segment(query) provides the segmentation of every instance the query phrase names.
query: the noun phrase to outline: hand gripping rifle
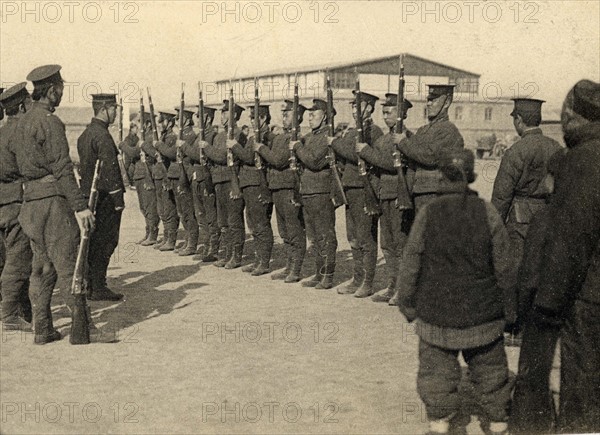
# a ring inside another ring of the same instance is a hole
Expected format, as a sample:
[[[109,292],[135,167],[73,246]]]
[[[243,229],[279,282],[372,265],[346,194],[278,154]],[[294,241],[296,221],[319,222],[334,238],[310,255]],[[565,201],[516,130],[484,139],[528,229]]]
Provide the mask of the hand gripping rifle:
[[[90,343],[89,328],[89,324],[87,316],[87,307],[85,298],[86,288],[88,284],[88,259],[91,230],[87,230],[82,228],[76,263],[71,286],[71,293],[74,297],[74,304],[72,314],[72,320],[70,340],[71,344],[86,344]],[[96,163],[88,203],[88,208],[95,214],[98,197],[97,184],[100,176],[102,164],[102,160],[97,160]]]
[[[176,156],[176,160],[179,166],[180,171],[179,178],[179,187],[182,189],[189,190],[190,186],[185,167],[183,159],[183,153],[180,147],[177,145]],[[180,101],[179,111],[178,128],[179,126],[178,138],[180,141],[183,140],[184,117],[185,101],[184,83],[182,83]]]
[[[256,170],[259,172],[260,180],[260,189],[259,198],[262,203],[268,203],[272,202],[270,189],[268,187],[264,165],[261,157],[259,153],[255,151],[254,156],[254,162]],[[261,132],[260,117],[259,113],[260,107],[260,101],[258,85],[258,81],[255,77],[254,83],[255,87],[254,104],[254,120],[253,124],[254,130],[254,143],[262,143]]]
[[[333,179],[332,191],[331,195],[333,203],[336,208],[342,205],[348,205],[347,199],[345,194],[335,158],[335,154],[331,146],[329,147],[327,158]],[[334,138],[335,132],[334,124],[333,93],[329,76],[328,74],[326,79],[327,101],[327,120],[329,128],[329,135]]]
[[[402,154],[397,145],[396,146],[396,151],[394,154],[394,166],[396,167],[398,180],[397,187],[397,207],[401,210],[409,210],[414,208],[413,202],[409,190],[406,178],[406,173],[407,167],[402,158]],[[397,99],[397,121],[395,127],[395,133],[402,133],[403,129],[404,111],[404,91],[405,85],[404,72],[403,55],[399,59],[399,87]]]
[[[357,156],[358,160],[358,172],[364,186],[365,194],[365,202],[364,209],[367,215],[372,216],[381,214],[381,208],[379,202],[369,178],[368,169],[364,160]],[[362,113],[362,100],[360,88],[360,81],[357,74],[355,89],[356,126],[357,130],[357,138],[356,140],[362,143],[366,141],[365,136]]]
[[[127,187],[130,185],[129,180],[123,159],[123,154],[120,148],[117,152],[117,158],[122,179],[124,186]],[[124,138],[123,119],[123,109],[122,98],[119,98],[119,144],[122,144]]]
[[[233,153],[231,149],[227,149],[227,166],[229,167],[231,174],[231,190],[230,195],[231,199],[240,199],[242,195],[235,163]],[[228,113],[229,117],[228,124],[228,139],[233,140],[235,139],[235,132],[234,127],[235,119],[235,115],[234,111],[235,107],[233,92],[233,87],[230,86],[230,92],[228,104]]]
[[[150,90],[151,89],[147,88],[148,101],[151,120],[151,124],[153,133],[153,140],[158,142],[159,137],[157,125],[156,121],[154,108],[151,96]],[[161,154],[157,152],[156,155],[156,160],[158,164],[163,162]]]
[[[146,139],[145,131],[144,106],[143,99],[142,90],[140,90],[140,139],[139,143],[140,151],[140,158],[144,165],[145,171],[144,188],[147,190],[151,190],[154,184],[150,167],[147,159],[148,157],[143,149],[143,145]]]

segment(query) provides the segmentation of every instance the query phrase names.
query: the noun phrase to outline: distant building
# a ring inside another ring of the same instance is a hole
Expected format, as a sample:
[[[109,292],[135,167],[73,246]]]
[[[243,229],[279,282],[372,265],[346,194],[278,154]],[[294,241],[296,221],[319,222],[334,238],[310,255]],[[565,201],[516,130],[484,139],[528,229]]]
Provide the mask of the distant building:
[[[414,106],[410,111],[407,121],[408,128],[415,130],[427,122],[425,110],[428,84],[456,84],[454,102],[449,111],[450,120],[456,123],[464,137],[467,147],[476,148],[476,139],[494,132],[498,138],[515,134],[510,114],[513,106],[511,99],[483,98],[480,93],[480,75],[409,54],[404,54],[405,77],[406,83],[405,94]],[[281,124],[281,117],[278,105],[286,98],[292,98],[296,73],[300,89],[302,104],[309,105],[312,98],[325,98],[326,71],[328,71],[334,91],[335,106],[337,111],[336,123],[345,122],[352,123],[351,108],[352,93],[357,76],[360,80],[361,90],[379,96],[383,99],[385,92],[397,93],[398,87],[399,55],[358,61],[308,67],[296,69],[284,69],[257,74],[262,102],[274,104],[275,110],[271,110],[274,124]],[[240,105],[252,105],[254,96],[254,76],[245,76],[230,82],[234,89],[234,96]],[[216,90],[207,98],[207,104],[221,104],[222,100],[228,98],[230,83],[228,79],[216,82]],[[379,126],[384,126],[379,104],[373,118]],[[246,111],[242,121],[248,123]],[[493,88],[489,94],[494,94]]]

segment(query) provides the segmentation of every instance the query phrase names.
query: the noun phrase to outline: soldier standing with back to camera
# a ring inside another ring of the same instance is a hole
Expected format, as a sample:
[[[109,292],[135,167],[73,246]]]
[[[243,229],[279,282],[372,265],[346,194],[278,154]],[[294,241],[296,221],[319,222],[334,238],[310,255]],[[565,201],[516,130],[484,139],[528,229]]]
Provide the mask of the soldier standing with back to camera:
[[[231,148],[235,157],[241,161],[239,178],[245,205],[247,222],[255,242],[255,255],[254,262],[242,268],[242,271],[250,273],[254,276],[259,276],[270,272],[270,263],[273,244],[273,234],[271,223],[273,205],[269,189],[266,183],[266,175],[264,169],[257,169],[255,161],[254,143],[258,142],[256,136],[252,136],[244,146],[236,142],[228,144]],[[271,117],[268,105],[260,105],[258,114],[254,113],[254,106],[249,106],[251,120],[254,124],[256,115],[258,117],[260,143],[270,146],[272,139],[269,125]]]
[[[394,155],[396,151],[393,141],[393,137],[398,117],[398,98],[397,94],[388,93],[382,107],[384,121],[390,130],[385,135],[378,138],[372,147],[366,144],[356,143],[356,150],[359,156],[376,168],[379,176],[373,179],[374,188],[381,202],[382,214],[379,220],[380,224],[381,247],[385,259],[388,278],[387,283],[387,288],[373,296],[373,302],[388,302],[395,293],[398,270],[403,251],[408,235],[413,212],[399,208],[398,199],[398,181],[397,169],[394,165]],[[404,119],[412,105],[406,98],[403,102]],[[412,137],[412,132],[405,130],[408,138]]]
[[[423,205],[436,198],[439,191],[439,183],[441,176],[438,165],[438,160],[440,153],[453,149],[464,149],[464,140],[456,126],[449,121],[448,110],[453,100],[454,85],[439,85],[429,85],[426,110],[429,123],[418,129],[416,133],[409,138],[406,133],[394,134],[394,143],[398,144],[399,150],[409,159],[409,163],[415,167],[415,175],[412,193],[414,201],[415,211],[417,214]]]
[[[515,249],[515,258],[520,262],[522,258],[526,233],[534,214],[546,206],[546,198],[551,193],[549,188],[543,181],[547,174],[547,164],[551,156],[561,148],[557,141],[543,135],[539,126],[541,122],[541,110],[542,100],[530,99],[513,99],[515,106],[511,114],[515,128],[521,139],[514,144],[504,155],[494,183],[492,198],[492,203],[498,210],[506,226]]]
[[[96,301],[104,300],[115,301],[122,299],[123,295],[112,291],[107,286],[106,279],[107,271],[111,256],[118,244],[122,212],[125,206],[124,201],[124,186],[117,158],[118,150],[108,128],[116,119],[118,106],[115,94],[93,94],[92,99],[92,104],[94,115],[90,123],[78,139],[77,146],[80,161],[81,189],[85,198],[89,198],[96,162],[98,160],[102,161],[101,174],[97,184],[98,198],[96,209],[96,223],[95,228],[90,237],[88,260],[89,282],[88,299]]]
[[[31,97],[25,87],[27,82],[22,82],[8,89],[0,95],[0,103],[6,110],[7,122],[0,130],[0,247],[5,253],[5,262],[0,268],[1,318],[4,330],[21,330],[31,332],[32,313],[28,292],[33,256],[30,245],[30,241],[18,222],[18,218],[23,198],[22,179],[18,169],[16,156],[9,148],[20,147],[18,143],[11,145],[15,138],[15,132],[19,118],[31,108]]]
[[[299,176],[290,166],[290,153],[288,146],[291,139],[290,131],[293,127],[293,101],[286,100],[282,112],[283,132],[275,136],[271,142],[271,147],[263,143],[253,143],[253,148],[268,164],[268,186],[272,193],[272,199],[275,206],[278,230],[286,248],[286,268],[282,272],[272,275],[271,279],[283,279],[285,283],[299,282],[302,265],[306,250],[306,236],[302,205],[299,196]],[[298,104],[297,125],[299,130],[306,107]]]
[[[153,248],[162,251],[174,251],[177,240],[177,233],[180,219],[177,210],[174,190],[168,176],[171,165],[177,164],[172,162],[170,158],[162,154],[158,150],[157,157],[157,163],[154,167],[154,171],[153,176],[157,193],[157,207],[163,223],[164,237]],[[159,112],[159,123],[162,129],[160,136],[160,143],[153,144],[155,148],[167,149],[175,153],[175,149],[177,137],[173,131],[176,117],[176,113],[171,111],[164,110]]]
[[[218,223],[221,235],[219,259],[213,264],[217,267],[224,267],[231,269],[239,267],[241,263],[243,248],[245,240],[245,228],[243,212],[244,208],[244,198],[232,198],[232,188],[231,184],[232,168],[227,166],[227,148],[229,121],[229,100],[224,100],[221,110],[221,122],[224,129],[216,135],[211,146],[205,142],[199,142],[203,146],[204,153],[211,163],[210,171],[215,190]],[[241,114],[245,109],[237,104],[233,107],[235,111],[234,118],[235,122],[239,121]],[[240,144],[240,129],[234,124],[234,136]]]
[[[34,85],[32,108],[19,119],[13,151],[16,155],[19,171],[24,179],[24,200],[19,218],[23,229],[30,239],[34,256],[30,287],[33,308],[35,344],[43,344],[61,339],[61,334],[53,328],[52,313],[50,308],[53,289],[57,285],[68,308],[73,314],[76,304],[78,308],[85,306],[85,295],[71,295],[71,287],[78,251],[80,227],[88,231],[93,228],[95,219],[75,180],[64,124],[52,112],[61,103],[64,87],[59,65],[49,65],[35,68],[27,77]]]
[[[289,142],[289,149],[295,152],[304,167],[301,177],[300,190],[304,207],[307,227],[314,235],[315,253],[315,275],[309,280],[301,284],[306,287],[314,287],[318,289],[329,289],[333,287],[333,277],[335,270],[336,261],[337,241],[335,229],[335,207],[331,199],[332,187],[332,180],[331,169],[327,158],[328,148],[327,101],[315,98],[311,107],[307,109],[309,113],[309,123],[312,131],[303,137],[303,141]],[[333,115],[336,113],[334,108]]]
[[[183,154],[190,159],[191,167],[191,185],[195,215],[199,228],[199,247],[197,254],[201,255],[203,262],[212,262],[217,260],[219,245],[220,231],[217,220],[217,214],[215,198],[215,191],[207,159],[200,150],[212,145],[217,134],[212,125],[217,108],[204,106],[204,140],[199,133],[193,144],[186,142],[182,147]],[[205,145],[200,143],[204,141]]]
[[[348,202],[346,209],[346,225],[347,237],[351,248],[353,260],[353,281],[348,285],[338,290],[338,294],[352,294],[356,297],[363,298],[372,295],[377,259],[377,230],[378,214],[369,215],[366,209],[366,191],[364,181],[359,173],[358,158],[354,147],[359,135],[357,128],[348,130],[346,134],[332,142],[332,146],[336,153],[342,160],[344,167],[342,181]],[[356,102],[352,100],[353,118],[357,120],[357,110],[361,110],[363,121],[362,125],[365,142],[372,146],[383,134],[382,130],[374,124],[371,115],[374,109],[378,97],[361,91],[362,105],[361,109],[356,107]],[[367,172],[367,177],[371,178]]]

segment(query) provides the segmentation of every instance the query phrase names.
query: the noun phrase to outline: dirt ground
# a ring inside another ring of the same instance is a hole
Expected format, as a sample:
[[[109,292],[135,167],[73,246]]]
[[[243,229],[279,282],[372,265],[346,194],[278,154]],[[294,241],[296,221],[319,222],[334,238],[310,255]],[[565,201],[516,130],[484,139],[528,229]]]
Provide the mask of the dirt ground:
[[[416,391],[417,337],[396,308],[337,294],[334,290],[317,290],[271,280],[268,275],[253,278],[239,270],[228,271],[200,263],[196,257],[180,257],[134,244],[145,231],[134,191],[128,191],[119,247],[109,269],[109,287],[125,294],[124,302],[91,302],[94,320],[105,336],[114,336],[116,343],[70,346],[68,338],[43,346],[34,346],[32,334],[3,332],[0,347],[0,433],[58,434],[105,433],[391,433],[413,434],[427,431],[424,408]],[[338,209],[337,221],[339,246],[336,285],[350,278],[349,252],[342,209]],[[474,187],[488,200],[499,161],[477,161],[478,180]],[[56,324],[64,335],[69,333],[70,319],[58,295],[52,307]],[[281,246],[275,247],[274,268],[283,268]],[[517,356],[513,347],[507,349],[511,367],[515,371]],[[384,288],[383,270],[378,268],[377,288]],[[469,428],[470,433],[481,433],[474,418]],[[311,258],[306,259],[305,276],[310,275]],[[245,252],[251,252],[250,240]]]

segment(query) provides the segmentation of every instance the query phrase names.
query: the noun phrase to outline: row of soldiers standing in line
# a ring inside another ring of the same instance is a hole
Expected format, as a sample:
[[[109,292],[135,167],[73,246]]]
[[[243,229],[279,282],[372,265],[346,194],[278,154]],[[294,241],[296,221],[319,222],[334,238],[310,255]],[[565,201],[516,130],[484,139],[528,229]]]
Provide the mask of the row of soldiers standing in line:
[[[335,207],[331,200],[332,178],[328,150],[332,147],[342,167],[341,179],[347,199],[346,214],[347,236],[351,246],[354,266],[352,282],[337,292],[362,297],[372,296],[377,252],[377,229],[380,222],[381,242],[388,272],[388,286],[374,299],[388,302],[394,293],[396,271],[414,212],[401,210],[397,202],[397,183],[394,156],[398,148],[410,161],[407,174],[417,210],[437,193],[437,173],[434,162],[436,153],[445,148],[462,148],[464,144],[460,133],[448,119],[447,111],[452,99],[452,86],[431,84],[428,102],[430,123],[411,141],[393,130],[397,120],[397,94],[387,94],[382,110],[389,132],[385,134],[371,119],[378,97],[362,92],[362,114],[366,143],[357,143],[357,131],[351,128],[343,137],[328,137],[327,102],[316,98],[309,109],[299,105],[298,124],[303,120],[304,112],[308,111],[311,131],[300,141],[291,141],[292,101],[286,100],[282,109],[283,133],[273,134],[269,126],[271,118],[269,106],[261,105],[258,110],[262,141],[256,143],[252,137],[245,146],[240,145],[239,132],[235,125],[235,140],[227,140],[229,105],[227,99],[221,109],[221,123],[225,130],[215,135],[211,127],[218,109],[205,107],[206,140],[200,140],[192,130],[194,110],[184,109],[184,139],[179,141],[173,132],[178,112],[160,111],[159,123],[162,127],[161,141],[151,139],[151,122],[147,113],[143,125],[147,140],[140,144],[134,129],[120,146],[128,164],[133,166],[133,177],[146,225],[146,235],[141,245],[153,245],[162,252],[174,250],[179,219],[188,233],[186,242],[178,251],[179,255],[201,254],[203,260],[228,269],[240,267],[244,242],[244,207],[248,226],[256,242],[255,261],[242,269],[256,276],[268,273],[273,243],[271,216],[274,204],[280,233],[286,247],[287,263],[285,271],[272,275],[289,283],[298,281],[306,249],[306,232],[313,235],[316,250],[314,276],[302,285],[327,289],[332,287],[337,243],[335,228]],[[372,216],[365,213],[365,188],[359,177],[358,166],[359,156],[370,164],[371,182],[381,204],[381,215]],[[227,166],[227,149],[232,151],[239,165],[239,182],[243,197],[232,199],[231,173]],[[266,162],[268,191],[261,186],[260,170],[255,167],[254,152]],[[191,187],[187,190],[181,182],[181,166],[176,164],[178,151],[182,153],[186,175]],[[290,151],[296,156],[302,168],[298,175],[290,166]],[[161,241],[157,241],[159,220],[163,222],[165,234]],[[239,119],[244,108],[235,104],[235,121]],[[404,118],[412,105],[404,99]],[[254,106],[250,106],[250,119],[254,120]],[[358,108],[353,104],[354,116]]]
[[[165,251],[174,250],[178,226],[182,222],[187,234],[186,244],[178,250],[180,255],[201,254],[203,260],[228,269],[240,267],[245,238],[244,211],[246,207],[247,222],[256,242],[255,259],[244,270],[255,275],[268,274],[274,235],[270,223],[274,204],[281,236],[286,246],[287,264],[284,271],[272,276],[288,283],[299,281],[306,248],[306,233],[313,234],[316,253],[314,275],[302,285],[325,289],[332,288],[337,244],[335,229],[335,207],[331,199],[332,173],[328,151],[331,146],[343,164],[342,181],[347,198],[346,225],[353,258],[353,281],[337,292],[362,297],[372,296],[377,250],[377,227],[379,222],[388,278],[388,286],[373,298],[378,301],[390,301],[395,294],[398,265],[414,213],[398,207],[396,172],[393,164],[395,152],[400,151],[408,162],[406,176],[417,212],[438,195],[440,175],[436,162],[442,150],[463,149],[464,142],[457,128],[448,120],[448,108],[452,102],[453,85],[430,85],[427,99],[428,123],[414,134],[393,132],[397,121],[397,94],[387,94],[382,110],[389,132],[385,134],[370,120],[378,98],[363,91],[361,107],[366,143],[358,142],[356,129],[336,139],[328,134],[327,102],[315,98],[312,108],[298,107],[298,126],[308,110],[311,132],[299,141],[291,141],[292,101],[286,100],[283,110],[283,132],[274,135],[269,127],[271,117],[269,107],[261,104],[258,115],[262,140],[256,143],[252,137],[244,146],[236,125],[234,135],[238,140],[228,139],[229,106],[227,100],[221,110],[222,131],[215,134],[211,127],[218,109],[205,108],[204,141],[194,133],[193,126],[194,110],[160,111],[161,137],[157,142],[151,136],[152,122],[147,113],[142,124],[148,139],[141,143],[133,131],[119,146],[134,169],[133,176],[146,224],[146,234],[142,243]],[[122,296],[106,287],[106,268],[118,241],[124,187],[118,169],[116,148],[107,126],[115,121],[117,104],[114,94],[94,95],[94,118],[78,144],[81,162],[83,202],[88,195],[96,159],[103,160],[97,228],[90,251],[90,288],[88,300],[120,300]],[[535,170],[529,170],[520,179],[515,173],[527,169],[532,158],[523,158],[515,165],[503,164],[495,187],[494,202],[509,225],[515,224],[511,232],[515,240],[523,240],[527,224],[517,214],[516,202],[539,203],[545,193],[535,194],[535,188],[543,177],[548,151],[530,153],[536,156]],[[513,114],[517,131],[538,138],[542,149],[548,142],[535,127],[539,124],[541,101],[516,99]],[[365,213],[365,187],[358,179],[358,157],[370,164],[371,182],[381,204],[381,217]],[[49,90],[62,84],[58,66],[46,66],[30,74],[36,88]],[[236,157],[242,197],[232,198],[232,173],[227,166],[228,150]],[[84,207],[71,182],[57,193],[72,203],[74,211],[83,212]],[[268,192],[261,185],[260,169],[255,167],[254,153],[258,153],[267,164]],[[183,116],[183,132],[181,140],[172,132],[177,116]],[[290,151],[302,165],[299,176],[290,167]],[[16,102],[20,111],[26,111],[26,104],[9,92],[3,98]],[[159,219],[163,221],[165,233],[162,241],[157,243]],[[233,120],[238,121],[244,108],[236,104]],[[90,225],[94,218],[83,213],[82,223]],[[190,184],[180,183],[182,167]],[[48,111],[64,134],[64,127],[52,112]],[[404,99],[404,117],[412,105]],[[15,95],[26,95],[23,83]],[[60,166],[61,171],[72,167],[70,161]],[[35,162],[47,172],[53,169],[47,165]],[[181,152],[183,166],[176,164]]]

